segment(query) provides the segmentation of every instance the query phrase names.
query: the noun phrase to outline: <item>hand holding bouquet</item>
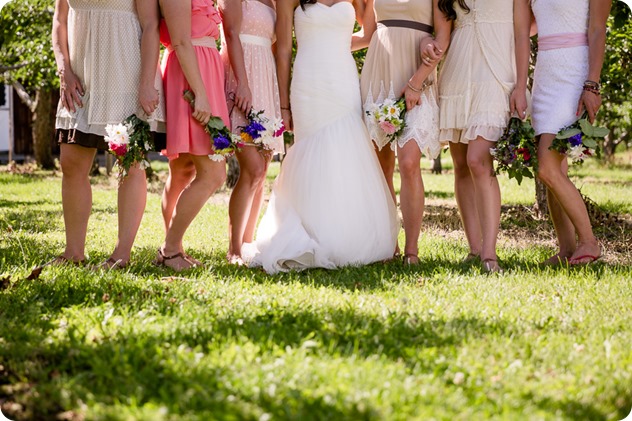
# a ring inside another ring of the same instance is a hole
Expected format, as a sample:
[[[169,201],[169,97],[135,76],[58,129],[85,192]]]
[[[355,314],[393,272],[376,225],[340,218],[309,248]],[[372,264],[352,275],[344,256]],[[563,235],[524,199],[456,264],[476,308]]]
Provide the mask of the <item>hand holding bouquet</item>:
[[[606,137],[610,131],[606,128],[591,125],[585,113],[580,119],[571,125],[562,129],[557,135],[549,149],[567,155],[571,160],[572,164],[582,163],[587,157],[599,154],[597,139]]]
[[[272,143],[276,137],[280,136],[284,133],[285,128],[281,119],[276,119],[272,122],[267,118],[263,116],[264,111],[262,110],[255,112],[252,108],[247,115],[248,123],[246,126],[240,126],[241,131],[240,136],[241,140],[246,143],[253,143],[258,147],[266,151],[272,151]]]
[[[495,173],[506,172],[510,178],[515,178],[519,185],[524,177],[533,178],[538,167],[537,156],[537,150],[535,142],[535,132],[529,123],[513,116],[509,121],[507,128],[497,143],[495,148],[489,150],[491,154],[497,162]]]
[[[391,99],[385,99],[383,103],[379,105],[375,104],[372,108],[366,111],[366,114],[370,117],[374,119],[377,126],[386,136],[390,143],[396,141],[403,131],[406,126],[405,119],[406,107],[405,98],[403,97],[395,101]]]
[[[209,155],[210,160],[221,161],[228,157],[241,148],[243,144],[240,140],[236,139],[226,126],[221,118],[216,116],[211,116],[209,122],[204,126],[204,130],[211,136],[211,144],[214,154]],[[193,107],[195,99],[193,92],[187,89],[183,94],[184,99]]]
[[[150,163],[146,158],[147,152],[154,149],[150,128],[148,123],[142,120],[135,115],[131,115],[121,123],[116,125],[108,124],[105,128],[107,134],[104,138],[109,146],[109,152],[117,157],[117,165],[119,169],[118,179],[120,184],[128,174],[131,167],[139,162],[141,170],[149,167]]]

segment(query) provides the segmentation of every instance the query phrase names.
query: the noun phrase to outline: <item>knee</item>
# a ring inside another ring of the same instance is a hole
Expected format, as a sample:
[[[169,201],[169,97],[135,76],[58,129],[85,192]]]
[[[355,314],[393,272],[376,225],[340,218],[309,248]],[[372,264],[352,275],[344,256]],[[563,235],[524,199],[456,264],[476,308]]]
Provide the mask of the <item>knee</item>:
[[[206,172],[201,174],[197,174],[195,181],[201,185],[204,191],[210,196],[224,184],[226,180],[226,171],[222,172]]]
[[[420,173],[420,161],[404,156],[399,157],[399,167],[400,173],[403,178],[409,179],[419,177]]]
[[[467,166],[469,170],[473,178],[489,176],[493,173],[493,169],[490,165],[492,159],[486,160],[480,157],[474,156],[467,156]]]
[[[557,168],[551,165],[540,164],[536,175],[540,181],[542,181],[545,185],[549,187],[556,182],[559,178],[563,176],[562,172]]]
[[[187,184],[196,176],[196,171],[195,167],[193,163],[188,163],[190,164],[179,166],[176,169],[175,167],[171,169],[170,177],[173,184]]]
[[[247,183],[248,186],[255,188],[261,185],[264,181],[266,176],[267,170],[266,165],[262,163],[256,163],[245,167],[245,166],[240,169],[240,181]]]
[[[88,178],[92,164],[92,159],[87,159],[89,158],[82,159],[79,157],[70,157],[62,155],[60,159],[60,163],[62,174],[64,178]]]
[[[453,164],[455,176],[457,178],[461,178],[470,177],[470,170],[466,159],[454,159],[453,157]]]

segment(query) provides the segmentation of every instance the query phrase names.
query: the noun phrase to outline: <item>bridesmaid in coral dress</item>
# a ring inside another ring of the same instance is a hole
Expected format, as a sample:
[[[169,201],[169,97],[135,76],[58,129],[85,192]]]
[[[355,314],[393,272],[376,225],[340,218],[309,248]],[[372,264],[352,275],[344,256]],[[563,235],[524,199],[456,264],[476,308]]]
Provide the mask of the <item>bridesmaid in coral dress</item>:
[[[226,174],[224,161],[213,161],[208,156],[213,153],[209,135],[202,129],[212,115],[221,117],[226,125],[230,125],[224,92],[224,81],[223,68],[216,44],[219,33],[218,25],[220,21],[219,15],[211,0],[160,0],[163,18],[160,25],[161,42],[167,47],[167,53],[163,61],[163,76],[165,88],[167,120],[167,146],[164,153],[170,160],[170,179],[165,187],[167,200],[163,200],[163,212],[167,219],[171,216],[167,227],[165,241],[158,251],[156,263],[178,271],[197,266],[201,263],[185,253],[182,242],[187,229],[211,195],[223,184]],[[193,110],[182,96],[184,90],[191,90],[195,96]],[[195,177],[185,185],[181,182],[191,178],[190,162],[195,166]],[[173,180],[179,180],[180,184],[174,187]]]

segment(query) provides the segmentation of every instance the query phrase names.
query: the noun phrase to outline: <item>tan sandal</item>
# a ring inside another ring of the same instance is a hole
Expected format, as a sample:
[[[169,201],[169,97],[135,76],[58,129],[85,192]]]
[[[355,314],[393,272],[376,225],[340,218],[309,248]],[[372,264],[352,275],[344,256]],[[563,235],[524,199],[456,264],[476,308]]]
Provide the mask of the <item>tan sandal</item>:
[[[417,254],[408,253],[403,255],[402,261],[405,266],[409,266],[416,265],[420,264],[420,260]]]
[[[194,268],[201,265],[195,263],[195,259],[191,260],[187,254],[183,252],[179,252],[175,254],[170,256],[166,256],[163,252],[161,248],[159,248],[157,257],[153,264],[171,269],[178,272]],[[168,262],[177,259],[181,259],[188,265],[183,267],[172,266],[167,263]]]
[[[481,261],[483,268],[484,272],[489,273],[503,273],[503,269],[499,266],[497,258],[488,258]]]
[[[93,269],[98,270],[116,270],[125,269],[128,265],[129,262],[123,263],[123,259],[116,259],[109,257],[108,259],[101,263],[93,267]]]

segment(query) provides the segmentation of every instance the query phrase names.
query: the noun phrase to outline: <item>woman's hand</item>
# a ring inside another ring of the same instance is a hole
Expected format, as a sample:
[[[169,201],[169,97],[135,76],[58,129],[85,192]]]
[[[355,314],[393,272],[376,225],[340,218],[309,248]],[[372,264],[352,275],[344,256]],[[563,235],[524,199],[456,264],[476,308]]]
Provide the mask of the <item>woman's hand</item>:
[[[413,90],[410,86],[407,85],[402,93],[405,98],[406,110],[409,111],[416,106],[421,104],[421,96],[422,92],[421,89],[417,90]]]
[[[210,119],[211,115],[211,108],[209,102],[205,93],[200,95],[196,95],[193,108],[192,115],[195,119],[203,125],[206,125]]]
[[[81,98],[84,94],[84,89],[79,79],[70,68],[68,68],[60,73],[60,96],[63,107],[72,112],[76,112],[75,104],[79,107],[84,107]]]
[[[289,132],[293,132],[293,123],[291,110],[287,109],[281,109],[281,114],[284,126],[285,126],[285,130]]]
[[[139,91],[139,101],[142,108],[146,115],[149,116],[155,111],[159,104],[159,93],[155,86],[151,85],[142,85]]]
[[[423,40],[420,47],[421,57],[422,62],[427,65],[430,66],[439,61],[443,57],[444,51],[440,48],[439,44],[434,38],[428,37]]]
[[[514,88],[511,94],[510,99],[510,116],[516,115],[522,120],[526,119],[527,104],[526,93],[526,89]]]
[[[583,115],[584,108],[588,115],[589,121],[593,124],[602,100],[600,94],[585,90],[583,90],[578,104],[577,115],[578,117]]]
[[[235,94],[235,105],[242,111],[247,115],[250,111],[252,106],[252,95],[248,83],[238,82],[237,87]]]

